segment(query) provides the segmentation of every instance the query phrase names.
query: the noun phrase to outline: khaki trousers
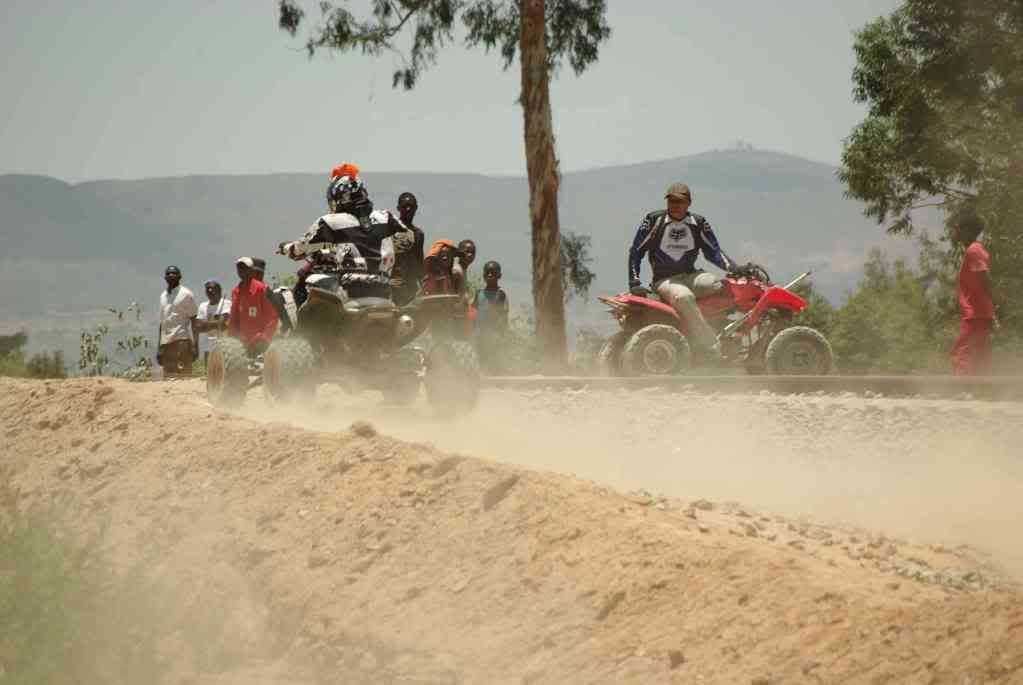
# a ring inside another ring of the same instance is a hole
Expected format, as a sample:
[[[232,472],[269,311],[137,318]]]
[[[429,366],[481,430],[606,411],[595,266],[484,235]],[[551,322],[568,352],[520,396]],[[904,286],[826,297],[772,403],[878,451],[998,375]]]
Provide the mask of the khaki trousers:
[[[716,342],[716,333],[706,322],[697,304],[697,298],[714,294],[721,289],[720,281],[711,274],[698,270],[687,274],[680,274],[661,280],[655,284],[655,290],[662,299],[677,311],[687,326],[689,340],[697,349],[706,350],[712,347]]]

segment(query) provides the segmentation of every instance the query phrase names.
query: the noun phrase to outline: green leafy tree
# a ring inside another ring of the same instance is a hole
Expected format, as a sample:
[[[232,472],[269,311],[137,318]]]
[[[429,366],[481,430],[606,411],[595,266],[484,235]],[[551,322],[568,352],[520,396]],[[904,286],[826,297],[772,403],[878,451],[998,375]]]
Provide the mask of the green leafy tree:
[[[880,250],[874,249],[864,266],[864,276],[858,287],[835,313],[830,335],[840,370],[849,373],[907,373],[945,368],[948,342],[942,339],[933,328],[933,307],[923,280],[901,259],[889,263]]]
[[[925,206],[941,206],[951,217],[958,206],[972,203],[988,222],[984,240],[991,253],[996,301],[1003,306],[1002,322],[1023,331],[1019,291],[1023,284],[1023,197],[1019,192],[1019,179],[1023,177],[1023,39],[1023,4],[1016,0],[906,0],[894,12],[871,23],[857,33],[854,46],[857,62],[853,75],[855,100],[868,105],[868,114],[845,142],[840,177],[847,185],[849,195],[867,203],[866,213],[893,232],[913,231],[913,210]],[[954,260],[958,251],[949,250],[947,259]]]
[[[829,338],[835,321],[836,310],[827,299],[815,291],[812,284],[808,280],[796,285],[794,291],[807,301],[807,306],[796,316],[795,324],[814,328],[820,332]]]
[[[519,98],[524,120],[524,136],[532,232],[532,284],[536,330],[547,368],[564,366],[567,351],[561,262],[562,252],[557,198],[560,181],[553,132],[549,86],[551,77],[566,61],[578,75],[597,59],[599,45],[611,35],[606,22],[606,0],[371,0],[369,15],[359,19],[346,3],[321,2],[322,23],[313,30],[305,45],[311,56],[321,49],[375,55],[390,51],[402,56],[403,66],[393,73],[393,86],[411,90],[424,70],[435,62],[440,48],[453,41],[456,22],[460,20],[465,29],[464,45],[499,50],[506,69],[519,57],[521,84]],[[306,15],[298,0],[279,0],[279,26],[294,36]],[[411,34],[411,47],[405,52],[397,42],[406,31]]]
[[[587,298],[591,284],[595,278],[595,273],[589,269],[592,259],[589,250],[591,237],[569,232],[561,236],[561,274],[562,288],[566,301],[577,295],[582,300]]]

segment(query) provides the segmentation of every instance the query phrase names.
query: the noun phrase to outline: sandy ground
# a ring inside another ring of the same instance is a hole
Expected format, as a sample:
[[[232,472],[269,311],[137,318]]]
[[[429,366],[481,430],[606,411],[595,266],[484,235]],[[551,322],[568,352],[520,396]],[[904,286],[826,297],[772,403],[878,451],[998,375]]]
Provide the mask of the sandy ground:
[[[1017,405],[853,398],[576,393],[486,392],[473,416],[441,422],[425,406],[383,407],[373,394],[350,397],[327,387],[301,407],[271,407],[254,395],[238,415],[209,408],[199,382],[142,384],[89,380],[44,383],[0,380],[2,463],[21,489],[23,506],[54,506],[75,530],[105,528],[108,550],[127,568],[142,568],[177,594],[160,619],[167,632],[161,682],[188,683],[935,683],[1023,682],[1023,600],[1014,577],[1023,566],[1023,546],[1012,530],[1023,513],[1023,411]]]
[[[269,407],[256,392],[240,413],[258,421],[283,421],[317,431],[345,430],[353,420],[368,420],[388,435],[410,441],[426,441],[448,452],[480,456],[530,468],[570,473],[627,491],[642,489],[674,497],[733,501],[792,516],[809,516],[818,521],[872,528],[938,545],[976,544],[1023,574],[1023,404],[960,401],[869,398],[854,396],[700,395],[643,390],[634,392],[582,391],[546,392],[485,391],[478,411],[456,421],[438,421],[423,401],[408,409],[384,407],[372,391],[352,397],[329,385],[320,389],[315,400],[301,407]]]

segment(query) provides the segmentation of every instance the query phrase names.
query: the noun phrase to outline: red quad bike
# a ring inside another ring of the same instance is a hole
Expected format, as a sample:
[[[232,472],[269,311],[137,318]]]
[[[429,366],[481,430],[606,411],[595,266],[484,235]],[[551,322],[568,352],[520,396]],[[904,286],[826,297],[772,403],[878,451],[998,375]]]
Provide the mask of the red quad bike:
[[[751,374],[804,375],[824,375],[830,371],[833,357],[830,344],[821,333],[810,327],[793,325],[793,319],[808,303],[791,289],[811,273],[807,271],[783,287],[773,285],[767,272],[756,264],[747,264],[728,273],[722,281],[722,288],[716,293],[698,299],[697,303],[707,322],[716,332],[722,356],[736,366],[743,366]],[[654,294],[636,295],[628,293],[599,297],[623,329],[606,340],[599,353],[598,365],[602,373],[613,376],[642,376],[683,374],[690,368],[692,355],[686,336],[686,326],[673,307]]]

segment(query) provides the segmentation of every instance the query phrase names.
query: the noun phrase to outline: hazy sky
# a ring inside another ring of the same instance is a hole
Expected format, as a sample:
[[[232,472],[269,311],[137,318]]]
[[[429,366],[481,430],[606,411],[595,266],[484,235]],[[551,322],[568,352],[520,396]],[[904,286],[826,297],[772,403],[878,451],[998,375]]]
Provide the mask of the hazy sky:
[[[411,93],[390,89],[394,57],[326,56],[308,60],[298,41],[276,28],[276,2],[269,0],[2,0],[0,87],[0,172],[40,173],[72,181],[208,173],[323,172],[340,160],[352,158],[368,170],[466,171],[522,175],[524,171],[517,65],[503,73],[499,56],[451,45]],[[864,23],[894,8],[896,0],[715,0],[609,0],[612,37],[602,48],[599,62],[579,79],[566,69],[551,86],[561,167],[568,170],[669,157],[727,146],[737,140],[822,161],[837,163],[843,139],[864,113],[851,99],[852,33]]]

